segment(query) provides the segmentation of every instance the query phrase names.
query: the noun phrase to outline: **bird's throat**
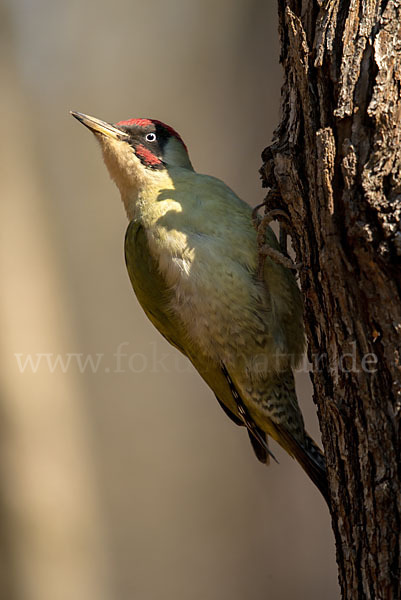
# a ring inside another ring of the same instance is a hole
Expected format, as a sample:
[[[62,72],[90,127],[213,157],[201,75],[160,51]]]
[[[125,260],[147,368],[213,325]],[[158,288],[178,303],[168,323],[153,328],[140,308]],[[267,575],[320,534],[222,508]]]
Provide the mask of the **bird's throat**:
[[[172,181],[166,170],[160,171],[155,171],[149,170],[149,172],[139,174],[138,178],[133,178],[125,185],[119,186],[121,196],[129,222],[134,219],[139,219],[146,229],[152,228],[157,225],[157,221],[163,217],[167,213],[172,210],[181,210],[179,203],[173,200],[174,190],[174,186]]]

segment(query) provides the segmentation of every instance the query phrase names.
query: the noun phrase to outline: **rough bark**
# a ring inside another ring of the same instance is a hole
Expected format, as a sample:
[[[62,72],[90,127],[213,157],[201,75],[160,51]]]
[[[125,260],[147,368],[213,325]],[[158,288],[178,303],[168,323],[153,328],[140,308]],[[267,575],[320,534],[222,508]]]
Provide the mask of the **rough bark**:
[[[278,208],[287,211],[290,216],[292,238],[297,261],[302,263],[300,281],[305,301],[305,315],[314,390],[327,460],[333,528],[336,540],[340,584],[344,598],[379,599],[401,598],[400,567],[400,522],[401,518],[400,451],[401,378],[400,370],[401,286],[400,256],[401,252],[401,3],[396,0],[287,0],[278,2],[284,74],[281,107],[281,120],[272,145],[263,152],[262,178],[269,191],[267,197],[267,210]]]

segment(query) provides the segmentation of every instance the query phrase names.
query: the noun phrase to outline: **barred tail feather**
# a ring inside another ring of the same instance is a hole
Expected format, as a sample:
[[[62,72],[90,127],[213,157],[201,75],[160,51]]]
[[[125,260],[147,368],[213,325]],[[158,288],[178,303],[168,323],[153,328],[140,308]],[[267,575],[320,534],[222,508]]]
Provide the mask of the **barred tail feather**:
[[[304,448],[300,448],[300,452],[294,453],[295,457],[305,471],[321,492],[327,503],[329,506],[329,499],[327,475],[326,465],[324,455],[323,453],[311,437],[306,433],[305,437],[306,447]]]
[[[310,436],[305,431],[304,445],[294,439],[290,433],[282,426],[274,424],[281,438],[285,440],[286,445],[294,457],[320,491],[329,507],[330,506],[329,499],[326,465],[324,455],[321,450]]]

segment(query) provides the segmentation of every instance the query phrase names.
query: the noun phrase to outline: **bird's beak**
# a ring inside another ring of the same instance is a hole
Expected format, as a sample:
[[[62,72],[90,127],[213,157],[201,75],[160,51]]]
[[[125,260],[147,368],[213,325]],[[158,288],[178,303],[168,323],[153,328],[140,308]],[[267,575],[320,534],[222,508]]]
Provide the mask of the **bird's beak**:
[[[127,133],[110,124],[88,115],[74,111],[70,111],[70,114],[92,131],[93,133],[98,134],[116,139],[121,140],[128,137]]]

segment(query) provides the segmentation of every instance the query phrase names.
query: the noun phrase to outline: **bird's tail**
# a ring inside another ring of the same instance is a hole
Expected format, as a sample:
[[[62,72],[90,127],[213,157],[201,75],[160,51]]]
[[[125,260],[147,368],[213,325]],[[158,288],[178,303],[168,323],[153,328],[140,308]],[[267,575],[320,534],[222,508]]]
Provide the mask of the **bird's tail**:
[[[329,499],[327,473],[325,459],[323,452],[305,430],[303,443],[299,442],[280,425],[275,424],[275,428],[279,430],[280,437],[285,439],[286,445],[294,457],[320,491],[329,507]]]
[[[329,506],[329,500],[327,474],[325,458],[323,453],[311,437],[305,432],[305,448],[302,448],[300,452],[296,455],[296,459],[321,492],[327,503]]]
[[[255,423],[240,395],[234,382],[227,370],[226,366],[222,363],[221,368],[229,386],[238,410],[238,417],[234,416],[234,422],[243,423],[247,427],[256,456],[263,462],[268,463],[269,455],[275,458],[269,449],[267,442],[267,433],[271,436],[291,455],[296,459],[313,482],[318,488],[329,506],[329,498],[325,459],[322,451],[304,429],[304,422],[299,408],[295,391],[294,377],[291,370],[285,371],[276,381],[270,377],[266,382],[264,401],[271,413],[265,415],[264,423],[268,425],[267,429],[262,430]],[[226,413],[233,417],[223,403],[219,401]]]

